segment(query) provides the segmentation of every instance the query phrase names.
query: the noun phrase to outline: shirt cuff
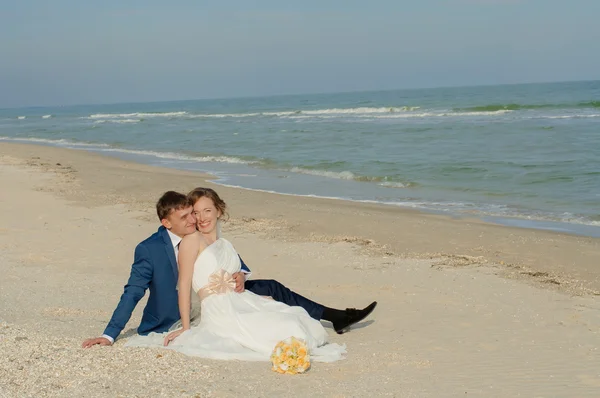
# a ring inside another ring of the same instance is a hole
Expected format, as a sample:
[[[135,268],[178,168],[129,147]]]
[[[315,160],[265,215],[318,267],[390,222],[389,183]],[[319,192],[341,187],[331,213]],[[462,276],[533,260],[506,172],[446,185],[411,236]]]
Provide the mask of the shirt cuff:
[[[106,338],[111,344],[114,344],[114,340],[111,336],[104,334],[100,337]]]
[[[251,272],[245,270],[241,270],[242,273],[244,273],[245,282],[246,281],[250,278],[251,274]]]

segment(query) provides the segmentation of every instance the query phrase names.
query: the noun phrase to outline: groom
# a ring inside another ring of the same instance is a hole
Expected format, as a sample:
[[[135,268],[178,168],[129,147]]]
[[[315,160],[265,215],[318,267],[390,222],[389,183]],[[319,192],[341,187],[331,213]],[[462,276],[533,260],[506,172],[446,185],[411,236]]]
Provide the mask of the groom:
[[[157,232],[137,245],[129,279],[118,304],[102,336],[85,340],[81,347],[87,348],[97,345],[112,345],[129,320],[137,304],[149,288],[150,294],[138,330],[138,334],[145,335],[152,332],[162,333],[166,331],[179,320],[178,295],[176,288],[178,279],[177,257],[179,243],[184,236],[196,232],[196,220],[190,198],[178,192],[168,191],[159,200],[156,205],[157,213],[162,225]],[[341,310],[325,307],[294,292],[275,280],[246,280],[251,271],[242,260],[242,271],[236,274],[236,291],[240,292],[246,289],[258,295],[267,296],[291,306],[301,306],[314,318],[318,320],[323,319],[332,322],[336,332],[342,334],[352,325],[367,317],[376,306],[376,302],[361,310],[351,308]]]

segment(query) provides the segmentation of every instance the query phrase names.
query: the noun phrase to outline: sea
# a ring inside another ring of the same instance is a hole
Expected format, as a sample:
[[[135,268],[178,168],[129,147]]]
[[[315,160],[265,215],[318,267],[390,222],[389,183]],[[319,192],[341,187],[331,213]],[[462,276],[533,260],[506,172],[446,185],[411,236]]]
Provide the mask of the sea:
[[[139,103],[0,109],[0,142],[21,142],[78,149],[152,165],[212,173],[218,184],[290,195],[323,197],[409,208],[457,217],[474,217],[503,225],[560,231],[579,235],[600,237],[600,81],[421,89]]]

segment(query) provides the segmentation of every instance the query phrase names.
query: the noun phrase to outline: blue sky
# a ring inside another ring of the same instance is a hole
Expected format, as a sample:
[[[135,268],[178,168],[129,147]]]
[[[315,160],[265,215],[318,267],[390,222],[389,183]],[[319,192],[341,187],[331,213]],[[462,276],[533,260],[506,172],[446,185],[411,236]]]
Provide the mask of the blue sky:
[[[600,79],[600,0],[522,0],[316,1],[306,0],[299,2],[222,0],[218,2],[204,1],[107,0],[92,2],[68,0],[0,0],[0,107],[150,101],[428,87]]]

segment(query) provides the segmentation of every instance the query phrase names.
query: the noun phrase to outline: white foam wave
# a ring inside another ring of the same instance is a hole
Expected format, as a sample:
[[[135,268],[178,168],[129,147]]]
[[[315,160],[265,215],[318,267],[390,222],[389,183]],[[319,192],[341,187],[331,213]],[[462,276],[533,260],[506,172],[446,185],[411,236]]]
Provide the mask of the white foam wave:
[[[221,186],[234,188],[251,191],[259,192],[263,192],[277,195],[299,197],[305,197],[325,199],[338,200],[350,201],[355,202],[361,202],[363,201],[349,199],[344,197],[326,196],[311,194],[295,194],[275,191],[271,190],[256,188],[251,188],[239,185],[228,184],[224,182],[227,179],[221,178],[222,179],[210,181]],[[380,201],[375,203],[381,203]]]
[[[92,143],[76,142],[64,139],[53,140],[51,139],[35,138],[31,137],[27,138],[5,137],[0,136],[0,140],[4,141],[25,142],[40,143],[56,145],[60,146],[77,147],[83,147],[102,148],[109,147],[109,145],[101,143]]]
[[[513,112],[509,110],[499,110],[501,111],[481,112],[434,112],[412,113],[385,115],[364,115],[355,118],[356,120],[367,121],[371,121],[383,119],[400,119],[423,118],[452,117],[465,117],[492,116],[501,115],[508,112]],[[287,117],[290,119],[296,119],[298,120],[315,118],[313,116],[297,114]],[[337,118],[340,116],[332,115],[325,115],[317,117],[320,119],[330,119]]]
[[[130,123],[137,123],[141,121],[138,119],[123,119],[121,120],[114,120],[115,123],[119,123],[123,124]]]
[[[577,114],[575,115],[569,115],[549,116],[541,117],[539,118],[554,119],[564,119],[585,118],[593,118],[600,117],[600,114]]]
[[[377,184],[384,187],[395,188],[406,188],[410,186],[410,184],[404,184],[400,182],[394,182],[387,181]]]
[[[116,114],[93,114],[86,118],[88,119],[121,119],[144,118],[167,117],[179,117],[187,115],[188,113],[184,111],[176,112],[152,113],[138,113]]]
[[[18,116],[17,118],[18,120],[22,120],[26,119],[26,116]]]
[[[94,121],[94,124],[101,124],[109,122],[112,123],[122,124],[137,123],[141,121],[140,119],[104,119],[106,120],[101,119],[99,120]]]
[[[317,170],[306,169],[297,167],[294,167],[290,169],[291,172],[304,174],[323,177],[333,178],[347,180],[356,180],[356,175],[349,171],[335,172],[331,171]]]
[[[220,119],[227,118],[270,117],[277,117],[295,119],[320,118],[338,118],[342,117],[359,118],[415,118],[438,117],[483,116],[489,116],[500,115],[514,111],[506,110],[471,112],[438,111],[420,112],[414,112],[421,108],[417,106],[404,106],[402,107],[368,107],[346,108],[334,108],[310,110],[297,110],[273,112],[224,113],[207,114],[189,113],[185,111],[175,112],[153,113],[145,113],[141,112],[133,113],[111,114],[93,114],[84,118],[95,120],[128,120],[159,117],[193,119],[212,118]]]
[[[56,140],[39,138],[20,138],[0,136],[0,141],[28,142],[33,143],[49,144],[67,147],[84,147],[101,152],[112,152],[139,155],[153,156],[159,159],[199,162],[208,162],[238,164],[260,164],[259,161],[244,160],[240,158],[227,156],[215,156],[211,155],[203,156],[195,156],[179,154],[171,152],[160,152],[140,150],[134,150],[114,148],[107,144],[99,143],[87,143],[70,141],[65,139],[60,139]]]
[[[187,118],[193,119],[198,118],[237,118],[254,117],[258,116],[265,115],[264,113],[243,113],[233,114],[229,113],[231,114],[193,114],[187,115]]]
[[[385,114],[400,112],[410,112],[421,108],[419,107],[406,107],[382,107],[376,108],[370,107],[348,108],[337,108],[314,110],[300,110],[273,112],[234,113],[220,114],[198,114],[190,115],[190,117],[197,118],[226,118],[266,116],[285,117],[302,115],[305,116],[326,116],[330,115],[334,116],[349,115],[354,115],[358,116],[362,115]]]
[[[382,107],[376,108],[370,107],[348,108],[337,108],[314,110],[300,110],[273,112],[228,113],[216,114],[190,114],[184,111],[179,112],[147,113],[107,114],[93,114],[86,118],[90,119],[110,119],[133,118],[168,117],[201,118],[238,118],[262,116],[270,116],[283,117],[297,115],[307,115],[311,116],[328,115],[359,115],[386,114],[402,112],[411,112],[421,108],[420,107],[403,106],[405,107]]]
[[[420,107],[415,106],[411,111],[400,112],[396,111],[392,112],[381,112],[380,110],[385,108],[373,108],[373,111],[365,112],[336,112],[336,109],[317,111],[287,112],[273,113],[273,116],[287,117],[291,119],[307,119],[312,117],[327,118],[336,118],[342,116],[364,117],[374,119],[416,118],[439,117],[452,117],[475,116],[492,116],[505,114],[514,111],[508,110],[469,112],[412,112]]]
[[[44,115],[43,114],[42,119],[48,119],[53,117],[53,115],[49,114],[48,115]]]
[[[575,224],[593,226],[600,226],[600,221],[592,220],[586,217],[575,215],[571,213],[563,213],[562,215],[555,217],[550,217],[546,216],[541,219],[547,219],[551,221],[566,222],[564,223]]]
[[[151,156],[162,159],[169,160],[187,161],[194,162],[213,162],[220,163],[243,164],[258,164],[258,161],[250,161],[235,157],[223,156],[213,156],[209,155],[205,156],[195,156],[180,154],[172,152],[160,152],[141,150],[134,150],[115,148],[100,149],[101,152],[113,152],[129,154]]]
[[[546,212],[524,213],[505,205],[497,204],[478,204],[466,202],[450,202],[420,201],[384,202],[369,200],[361,200],[361,202],[380,203],[423,210],[480,217],[495,217],[501,219],[513,219],[529,221],[535,223],[559,223],[583,225],[587,226],[600,227],[600,221],[592,220],[586,217],[574,215],[570,213],[556,214]],[[540,225],[531,224],[536,228],[540,228]]]
[[[337,108],[317,110],[305,110],[298,112],[291,112],[293,113],[297,113],[305,115],[328,115],[332,114],[339,115],[351,115],[356,114],[360,115],[371,114],[391,114],[401,112],[411,112],[420,109],[420,107],[409,107],[406,106],[402,107],[381,107],[377,108],[371,107],[347,108]]]
[[[508,110],[500,110],[496,111],[492,111],[470,112],[429,112],[408,114],[392,115],[383,115],[378,118],[387,118],[391,119],[398,118],[415,118],[438,117],[453,117],[476,116],[493,116],[505,114],[514,111]]]
[[[299,167],[294,167],[289,170],[290,172],[309,175],[321,177],[332,178],[344,180],[360,181],[365,182],[377,182],[382,179],[375,177],[369,177],[359,176],[349,171],[344,171],[338,172],[322,170],[308,169],[303,168]],[[379,182],[378,185],[387,187],[402,188],[406,188],[410,186],[410,184],[400,183],[402,182],[384,181],[386,182]]]

